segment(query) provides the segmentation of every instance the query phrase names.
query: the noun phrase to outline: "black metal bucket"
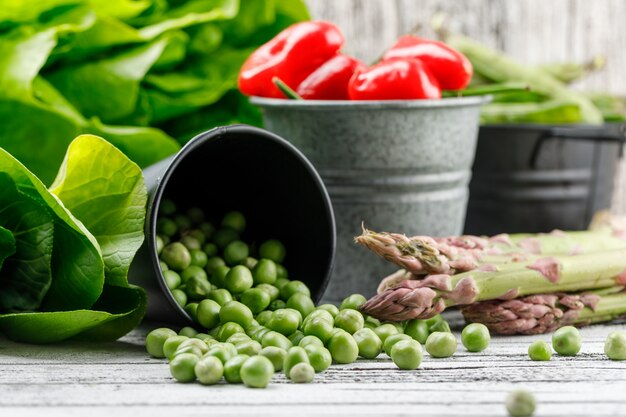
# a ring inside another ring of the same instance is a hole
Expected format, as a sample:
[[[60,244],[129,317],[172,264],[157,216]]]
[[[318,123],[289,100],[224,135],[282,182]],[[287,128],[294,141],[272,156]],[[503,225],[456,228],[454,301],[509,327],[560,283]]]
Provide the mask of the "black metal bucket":
[[[288,247],[285,263],[291,278],[301,280],[309,286],[314,299],[320,299],[326,287],[333,266],[336,243],[335,222],[329,197],[321,179],[312,165],[294,146],[273,133],[252,126],[237,125],[216,128],[195,137],[175,155],[146,169],[144,175],[149,194],[145,230],[146,238],[133,263],[129,274],[130,282],[143,287],[148,292],[148,308],[146,317],[153,320],[174,323],[191,323],[191,318],[175,301],[165,283],[160,268],[155,244],[157,216],[161,200],[165,197],[173,200],[181,208],[196,206],[204,209],[209,218],[217,219],[230,210],[241,210],[247,218],[248,226],[243,239],[259,241],[271,238],[280,239]]]
[[[480,128],[465,226],[465,233],[491,235],[503,232],[547,232],[554,229],[579,230],[587,228],[591,218],[596,211],[610,207],[615,173],[625,139],[624,124],[607,124],[602,126],[501,125],[484,126]]]

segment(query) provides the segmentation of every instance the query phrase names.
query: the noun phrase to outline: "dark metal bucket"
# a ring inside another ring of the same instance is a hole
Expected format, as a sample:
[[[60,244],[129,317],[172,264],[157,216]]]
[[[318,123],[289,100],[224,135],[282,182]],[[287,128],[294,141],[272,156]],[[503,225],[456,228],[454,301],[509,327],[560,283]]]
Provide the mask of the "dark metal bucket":
[[[610,207],[615,173],[625,139],[624,125],[607,124],[601,126],[500,125],[484,126],[480,128],[465,226],[465,233],[491,235],[503,232],[547,232],[554,229],[571,230],[586,229],[594,212]]]
[[[336,245],[335,222],[329,197],[321,179],[309,161],[294,146],[275,134],[252,126],[237,125],[216,128],[195,137],[175,155],[146,169],[144,175],[149,194],[145,230],[146,238],[133,263],[129,274],[130,282],[143,287],[148,292],[148,308],[146,317],[156,321],[191,324],[191,318],[174,300],[162,277],[155,245],[157,215],[161,200],[165,197],[174,200],[179,207],[197,206],[203,209],[210,219],[217,220],[229,210],[241,210],[247,218],[248,227],[242,238],[247,241],[261,241],[271,238],[281,239],[287,248],[286,266],[292,279],[303,280],[311,290],[313,298],[319,300],[325,290],[333,265]]]

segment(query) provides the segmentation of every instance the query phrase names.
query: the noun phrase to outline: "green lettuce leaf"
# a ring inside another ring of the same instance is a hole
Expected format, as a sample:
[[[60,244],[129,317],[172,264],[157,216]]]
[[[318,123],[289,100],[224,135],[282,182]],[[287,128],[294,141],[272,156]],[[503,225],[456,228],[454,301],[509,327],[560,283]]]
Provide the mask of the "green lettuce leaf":
[[[140,168],[109,143],[100,137],[89,135],[83,135],[75,139],[70,146],[56,179],[49,189],[63,202],[66,208],[91,232],[98,242],[104,259],[106,283],[111,285],[124,286],[128,285],[127,276],[132,259],[144,240],[144,223],[146,210],[147,192]]]
[[[16,240],[11,231],[0,226],[0,270],[2,267],[3,263],[7,258],[15,253],[16,249]]]
[[[46,208],[28,196],[20,192],[11,177],[4,172],[0,172],[0,224],[5,232],[10,231],[14,251],[4,262],[0,262],[2,269],[0,280],[0,311],[21,311],[38,309],[51,284],[51,263],[53,243],[54,224]],[[3,260],[7,257],[5,252],[0,258]],[[0,237],[7,234],[3,232]]]

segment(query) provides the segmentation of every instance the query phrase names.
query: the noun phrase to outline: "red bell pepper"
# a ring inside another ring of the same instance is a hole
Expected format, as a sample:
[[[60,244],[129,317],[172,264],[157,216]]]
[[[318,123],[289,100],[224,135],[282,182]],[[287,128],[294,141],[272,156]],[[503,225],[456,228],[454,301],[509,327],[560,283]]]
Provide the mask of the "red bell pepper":
[[[314,71],[300,83],[296,90],[300,97],[304,99],[333,100],[345,100],[349,99],[348,92],[348,84],[350,79],[357,69],[364,69],[365,65],[357,59],[346,55],[339,54],[327,61]]]
[[[285,98],[272,81],[273,77],[278,77],[293,90],[310,74],[321,65],[332,57],[336,55],[344,42],[344,38],[337,26],[331,23],[322,21],[307,21],[294,24],[281,32],[250,55],[243,65],[239,74],[238,85],[242,94],[266,97]]]
[[[383,100],[406,99],[430,99],[441,98],[441,91],[437,80],[421,60],[407,58],[409,59],[397,59],[381,62],[365,70],[356,72],[349,82],[348,91],[351,100]]]
[[[461,53],[441,42],[433,40],[421,38],[411,35],[406,35],[399,38],[395,44],[383,55],[383,61],[399,58],[415,58],[420,60],[424,63],[437,79],[441,88],[445,90],[460,90],[465,88],[469,83],[472,77],[473,71],[472,63]]]

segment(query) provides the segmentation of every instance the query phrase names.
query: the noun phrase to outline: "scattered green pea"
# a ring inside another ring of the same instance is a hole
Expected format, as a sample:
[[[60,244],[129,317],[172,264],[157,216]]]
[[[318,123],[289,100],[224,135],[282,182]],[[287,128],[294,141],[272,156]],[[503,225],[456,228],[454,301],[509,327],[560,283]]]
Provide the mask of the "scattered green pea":
[[[311,365],[307,363],[302,362],[297,364],[292,367],[289,374],[289,378],[295,383],[309,383],[313,381],[315,373],[314,369]]]
[[[549,361],[552,356],[552,346],[548,343],[542,340],[537,340],[530,344],[528,350],[528,354],[531,360],[536,361]]]
[[[339,311],[338,307],[332,304],[322,304],[318,306],[317,305],[316,310],[324,310],[328,312],[333,318],[337,315]]]
[[[529,392],[525,390],[515,390],[507,395],[505,404],[508,412],[511,417],[529,417],[533,415],[536,407],[536,402],[534,396]]]
[[[427,352],[433,357],[438,358],[446,358],[451,356],[455,353],[457,346],[457,342],[455,337],[452,333],[446,332],[434,332],[428,336],[425,347]]]
[[[233,301],[233,298],[231,294],[228,290],[224,289],[214,289],[209,293],[208,298],[215,301],[222,306],[231,301]]]
[[[163,349],[166,340],[171,337],[176,336],[176,333],[172,330],[168,328],[158,328],[151,331],[146,337],[146,349],[148,353],[152,356],[156,358],[164,358],[165,356]]]
[[[280,290],[276,287],[272,285],[268,284],[259,284],[254,288],[260,289],[266,292],[267,292],[270,297],[270,302],[277,300],[280,295]]]
[[[262,348],[258,355],[267,357],[271,361],[276,372],[283,370],[283,364],[288,351],[279,347],[273,346],[267,346]]]
[[[280,333],[275,331],[269,331],[262,336],[261,343],[263,347],[271,346],[275,346],[284,349],[286,352],[292,345],[291,341],[287,337]]]
[[[225,288],[229,290],[232,294],[239,294],[252,287],[253,283],[252,275],[249,269],[241,265],[237,265],[230,269],[225,278]]]
[[[244,304],[255,314],[263,312],[270,304],[271,300],[269,292],[262,289],[256,288],[251,288],[246,290],[241,294],[240,301]]]
[[[300,317],[290,310],[286,309],[280,309],[274,311],[270,319],[267,324],[267,327],[286,336],[290,335],[297,330],[300,324]]]
[[[185,340],[190,339],[186,336],[182,336],[178,335],[177,336],[173,336],[166,339],[163,345],[163,353],[166,358],[171,360],[180,344]]]
[[[605,354],[612,360],[626,360],[626,333],[619,331],[615,331],[610,333],[607,337],[605,341],[604,350]]]
[[[349,309],[358,310],[367,300],[363,295],[359,294],[352,294],[344,299],[339,306],[339,310]]]
[[[270,381],[274,373],[274,369],[271,361],[265,356],[258,355],[248,358],[241,367],[240,375],[243,382],[246,386],[254,388],[265,388]]]
[[[224,259],[228,265],[237,265],[243,262],[247,258],[249,254],[249,250],[248,245],[238,239],[228,244],[225,248],[223,254]]]
[[[345,308],[347,309],[340,310],[334,320],[334,326],[342,329],[347,331],[348,333],[352,334],[364,327],[364,320],[363,315],[358,311],[353,309]]]
[[[324,347],[324,342],[323,344],[322,340],[315,336],[311,335],[306,335],[299,341],[298,345],[303,348],[310,344],[315,345],[320,347]]]
[[[287,300],[296,293],[301,293],[306,295],[310,297],[310,291],[308,287],[302,281],[294,280],[289,282],[280,289],[281,293],[281,297],[283,300]]]
[[[483,323],[473,323],[468,325],[462,330],[461,337],[462,343],[469,352],[479,352],[485,350],[488,346],[490,342],[490,333],[488,328]]]
[[[277,272],[276,263],[270,259],[266,259],[262,258],[258,262],[254,267],[252,271],[255,285],[262,284],[274,284],[277,278]]]
[[[206,254],[209,259],[215,257],[218,253],[218,249],[217,245],[211,242],[207,243],[205,243],[202,248],[202,251]],[[210,274],[212,272],[208,271],[206,271]]]
[[[555,331],[552,337],[552,345],[554,350],[561,355],[566,356],[574,356],[581,350],[582,340],[579,330],[572,326],[564,326]]]
[[[413,370],[418,368],[421,363],[423,354],[421,345],[416,341],[409,337],[408,339],[400,340],[392,346],[389,356],[397,367],[403,370]]]
[[[235,345],[235,346],[240,343],[247,342],[251,340],[250,336],[249,336],[245,333],[235,333],[229,337],[225,342],[225,343],[229,343]]]
[[[321,340],[324,344],[332,337],[333,331],[333,324],[327,320],[321,317],[317,317],[307,321],[303,326],[303,333],[308,336],[314,336]]]
[[[329,350],[322,345],[322,346],[317,345],[313,343],[310,343],[303,347],[307,354],[309,359],[309,361],[315,372],[322,372],[328,369],[332,363],[332,356]]]
[[[211,256],[213,257],[208,258],[207,263],[205,266],[205,272],[212,277],[217,269],[220,267],[226,267],[226,264],[224,260],[220,257],[216,256]]]
[[[177,271],[181,271],[185,269],[190,266],[191,260],[191,256],[187,248],[181,243],[177,242],[173,242],[165,246],[161,254],[161,257],[164,262],[166,262],[169,267]]]
[[[174,236],[178,230],[176,223],[172,220],[168,218],[162,217],[157,220],[156,230],[159,235],[170,237]]]
[[[233,345],[229,344],[220,343],[210,347],[209,350],[203,357],[213,356],[217,358],[224,364],[231,358],[235,356],[237,352]]]
[[[415,340],[421,344],[425,344],[429,334],[428,328],[427,324],[425,320],[414,319],[408,321],[405,326],[404,332]]]
[[[246,225],[246,221],[245,217],[241,212],[237,211],[232,211],[225,214],[220,225],[225,228],[231,229],[240,233],[244,232]]]
[[[195,370],[194,369],[199,360],[198,356],[190,353],[182,353],[172,358],[169,365],[171,374],[173,378],[180,382],[190,382],[195,380],[196,378]]]
[[[374,359],[381,353],[383,345],[382,341],[379,337],[372,329],[365,327],[355,332],[353,336],[358,345],[359,355],[367,359]]]
[[[255,317],[257,321],[260,325],[264,326],[268,323],[272,316],[273,312],[269,310],[264,310]]]
[[[200,250],[201,248],[201,243],[197,238],[190,235],[186,235],[181,237],[179,242],[183,244],[190,252],[196,250]]]
[[[206,253],[201,250],[192,250],[190,251],[191,261],[191,265],[203,268],[207,265],[208,259],[208,257]]]
[[[305,336],[302,331],[298,330],[295,331],[295,332],[288,336],[289,339],[294,346],[299,346],[299,343],[304,337]]]
[[[287,350],[287,354],[284,361],[283,366],[283,370],[285,374],[289,379],[290,373],[292,367],[298,363],[303,362],[309,364],[310,362],[307,354],[304,348],[297,346],[293,346]]]
[[[245,259],[241,264],[246,267],[252,271],[256,266],[258,264],[258,260],[256,258],[248,256]]]
[[[328,343],[328,348],[334,361],[341,364],[346,364],[354,362],[357,358],[359,353],[359,348],[353,337],[348,333],[343,330],[338,331],[330,339]]]
[[[262,346],[259,342],[252,340],[248,340],[250,341],[240,342],[235,346],[239,354],[245,354],[251,356],[258,355],[262,348]]]
[[[197,313],[198,303],[193,302],[191,303],[187,303],[184,307],[184,311],[188,314],[192,321],[197,322]]]
[[[233,322],[239,324],[243,328],[248,327],[251,323],[253,319],[253,315],[251,311],[247,306],[240,302],[236,301],[230,301],[222,306],[219,312],[220,322],[223,324],[229,322]]]
[[[397,343],[402,340],[413,340],[409,335],[403,334],[398,333],[398,334],[391,335],[387,337],[383,345],[383,351],[389,356],[391,356],[391,350],[393,346]]]
[[[286,304],[287,308],[291,308],[296,310],[300,312],[303,317],[307,316],[315,309],[315,305],[312,299],[307,295],[303,293],[295,293],[287,300]]]
[[[217,326],[220,322],[220,315],[219,315],[221,307],[220,304],[213,300],[209,299],[206,299],[199,302],[196,313],[197,317],[197,322],[202,326],[207,329],[212,329]]]
[[[284,279],[284,280],[288,279],[288,275],[289,276],[287,269],[284,266],[280,264],[276,264],[277,280],[280,279]]]
[[[188,299],[198,301],[207,298],[212,290],[212,286],[207,279],[196,277],[191,277],[186,281],[185,286],[186,286],[185,291],[187,295]]]
[[[240,324],[233,322],[226,322],[221,325],[217,334],[217,338],[220,342],[224,342],[235,333],[245,333],[244,329]],[[220,312],[221,314],[221,309]]]
[[[451,333],[451,329],[449,325],[445,320],[442,320],[435,323],[429,327],[429,333],[440,332],[446,332]]]
[[[159,266],[162,272],[164,272],[169,270],[169,268],[165,262],[161,260],[159,260]]]
[[[191,327],[187,326],[180,329],[178,334],[182,336],[186,336],[186,337],[190,338],[196,335],[198,332],[197,330]]]
[[[259,247],[259,253],[261,258],[269,259],[279,264],[281,264],[285,257],[286,251],[284,245],[280,241],[273,239],[266,241]]]
[[[171,290],[173,290],[180,286],[182,281],[180,275],[176,272],[172,270],[167,270],[162,272],[163,277],[167,287]]]
[[[236,384],[242,382],[241,376],[240,374],[241,368],[245,362],[250,356],[246,354],[237,354],[226,361],[224,365],[224,377],[227,382]]]
[[[378,336],[383,343],[386,339],[390,335],[399,333],[397,327],[389,323],[385,323],[374,329],[374,331]]]
[[[156,235],[155,240],[155,247],[158,255],[160,255],[165,245],[165,243],[163,239],[160,235]]]

